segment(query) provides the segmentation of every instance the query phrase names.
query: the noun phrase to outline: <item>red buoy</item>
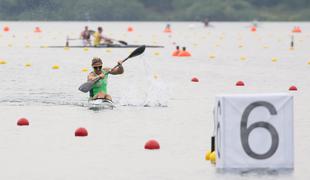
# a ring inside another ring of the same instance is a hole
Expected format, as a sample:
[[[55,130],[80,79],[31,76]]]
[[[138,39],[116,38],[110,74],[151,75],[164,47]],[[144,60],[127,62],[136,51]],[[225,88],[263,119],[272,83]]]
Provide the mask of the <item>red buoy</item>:
[[[238,81],[237,83],[236,81],[236,86],[244,86],[245,85],[243,81]]]
[[[256,27],[254,26],[252,26],[251,29],[252,32],[256,32]]]
[[[35,27],[34,32],[39,33],[43,31],[39,28],[41,27]]]
[[[193,82],[199,82],[199,79],[196,77],[194,77],[190,80]]]
[[[28,126],[29,125],[29,121],[25,118],[20,118],[17,123],[18,126]]]
[[[146,149],[152,150],[156,149],[160,149],[160,147],[159,143],[155,140],[151,140],[147,141],[144,147]]]
[[[292,86],[288,89],[291,91],[297,91],[297,87],[293,85],[294,86]]]
[[[86,129],[82,127],[78,128],[75,132],[75,136],[88,136],[88,133]]]
[[[132,32],[133,31],[133,27],[129,26],[127,30],[128,32]]]
[[[4,26],[3,31],[5,32],[9,32],[10,30],[11,29],[7,26]]]

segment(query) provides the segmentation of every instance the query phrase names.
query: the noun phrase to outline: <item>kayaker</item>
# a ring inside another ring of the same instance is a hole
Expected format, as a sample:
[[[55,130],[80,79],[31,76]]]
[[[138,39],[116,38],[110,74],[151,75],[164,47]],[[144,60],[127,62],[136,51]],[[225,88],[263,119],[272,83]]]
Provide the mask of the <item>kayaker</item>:
[[[103,62],[100,58],[97,57],[93,58],[91,64],[93,68],[93,70],[88,76],[88,81],[93,80],[99,77],[101,79],[95,83],[90,91],[90,98],[94,100],[95,99],[107,99],[112,101],[112,97],[107,93],[108,77],[109,74],[110,74],[115,75],[122,74],[124,71],[122,64],[122,61],[118,61],[118,64],[119,66],[113,69],[112,69],[108,67],[103,67]],[[106,74],[108,72],[110,73],[108,74]]]
[[[113,43],[112,39],[106,37],[102,35],[102,27],[98,27],[97,32],[94,33],[94,46],[98,46],[103,43],[104,44],[113,44]]]
[[[84,30],[81,32],[80,36],[83,42],[83,46],[90,46],[91,44],[91,40],[90,38],[92,33],[91,32],[88,28],[88,26],[85,26]]]

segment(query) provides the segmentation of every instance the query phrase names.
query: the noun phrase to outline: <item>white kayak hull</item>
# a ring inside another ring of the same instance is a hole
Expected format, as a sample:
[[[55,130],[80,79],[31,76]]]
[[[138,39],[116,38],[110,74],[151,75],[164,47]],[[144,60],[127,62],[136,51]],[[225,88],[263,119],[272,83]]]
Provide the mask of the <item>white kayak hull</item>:
[[[98,99],[94,100],[89,100],[88,105],[89,109],[95,110],[106,109],[113,109],[115,106],[112,101],[105,99]]]

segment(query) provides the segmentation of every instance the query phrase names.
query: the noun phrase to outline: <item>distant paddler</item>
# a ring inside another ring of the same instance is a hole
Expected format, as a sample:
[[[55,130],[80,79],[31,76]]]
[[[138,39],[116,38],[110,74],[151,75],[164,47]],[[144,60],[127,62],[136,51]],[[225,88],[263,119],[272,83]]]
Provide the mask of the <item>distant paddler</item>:
[[[83,46],[91,46],[91,38],[90,40],[92,33],[93,35],[94,31],[88,29],[88,26],[85,26],[84,30],[81,32],[80,37],[81,38],[83,42]]]
[[[96,57],[94,59],[93,57],[91,64],[93,68],[94,71],[90,73],[89,72],[88,78],[87,76],[88,81],[93,81],[99,78],[101,80],[99,80],[93,85],[91,90],[90,91],[90,98],[91,100],[100,99],[107,99],[111,101],[112,101],[112,97],[107,93],[108,79],[108,75],[110,74],[115,75],[122,74],[124,71],[122,64],[122,61],[118,61],[118,66],[112,69],[108,67],[103,67],[103,62],[100,58]]]
[[[97,33],[96,31],[93,36],[94,36],[94,40],[93,45],[96,46],[94,47],[99,46],[103,44],[106,45],[113,44],[113,39],[109,38],[105,36],[103,36],[102,32],[102,30],[103,32],[102,27],[98,27],[97,29]]]
[[[206,17],[203,21],[205,27],[208,27],[209,25],[209,19]]]

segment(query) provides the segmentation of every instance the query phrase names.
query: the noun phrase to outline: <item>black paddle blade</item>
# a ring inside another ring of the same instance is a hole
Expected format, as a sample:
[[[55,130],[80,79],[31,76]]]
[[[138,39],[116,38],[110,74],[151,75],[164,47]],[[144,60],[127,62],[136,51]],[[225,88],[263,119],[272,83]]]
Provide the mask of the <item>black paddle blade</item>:
[[[143,45],[139,47],[132,52],[127,58],[127,59],[137,56],[141,54],[145,51],[146,46],[144,45]]]
[[[126,45],[128,45],[128,43],[124,41],[121,40],[117,41],[121,44]]]

